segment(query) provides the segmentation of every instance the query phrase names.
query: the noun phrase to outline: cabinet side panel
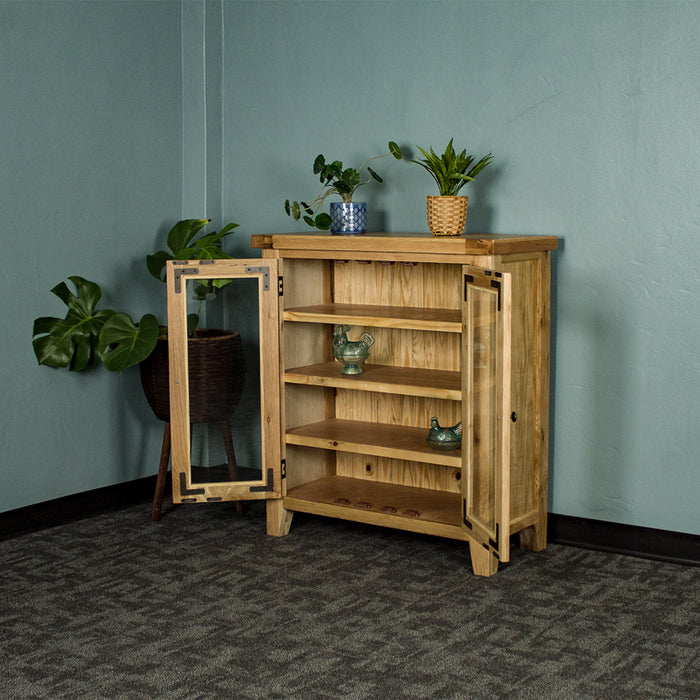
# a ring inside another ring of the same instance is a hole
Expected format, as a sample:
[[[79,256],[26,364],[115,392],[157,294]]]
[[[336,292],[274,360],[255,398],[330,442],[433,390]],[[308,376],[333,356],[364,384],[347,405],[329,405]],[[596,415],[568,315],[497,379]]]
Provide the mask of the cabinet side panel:
[[[289,322],[284,325],[284,369],[290,369],[327,361],[332,355],[332,331],[330,327],[319,324]]]
[[[286,384],[285,389],[285,402],[286,428],[289,429],[304,425],[321,421],[335,417],[334,394],[335,390],[331,388],[325,389],[300,385],[294,385]]]
[[[288,490],[312,481],[335,475],[335,468],[336,454],[331,451],[292,445],[286,445],[286,485]]]
[[[331,264],[325,260],[294,259],[284,259],[283,275],[284,279],[283,308],[326,303],[332,302],[332,275]],[[332,329],[326,325],[288,322],[283,325],[283,345],[284,369],[293,368],[321,362],[332,356]],[[332,389],[323,389],[283,384],[285,413],[285,429],[334,417],[334,393]],[[287,489],[330,475],[334,472],[335,455],[330,452],[286,445],[285,450]]]
[[[301,306],[327,303],[331,302],[332,276],[331,265],[328,261],[300,259],[284,259],[284,307],[289,308]]]
[[[285,259],[283,265],[284,286],[283,305],[285,309],[301,306],[328,303],[332,301],[332,274],[329,262],[321,260]],[[283,337],[284,368],[292,368],[324,361],[332,354],[332,329],[318,324],[298,323],[284,323]]]

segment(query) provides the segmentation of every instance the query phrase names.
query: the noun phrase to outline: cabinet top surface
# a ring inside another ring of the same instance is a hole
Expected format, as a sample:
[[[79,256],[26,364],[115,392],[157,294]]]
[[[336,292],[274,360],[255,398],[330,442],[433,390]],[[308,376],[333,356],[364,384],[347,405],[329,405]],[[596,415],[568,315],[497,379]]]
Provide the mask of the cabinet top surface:
[[[466,234],[459,236],[434,236],[430,233],[370,233],[355,235],[337,235],[326,233],[282,233],[253,235],[250,244],[254,248],[285,250],[359,251],[368,252],[437,253],[444,255],[494,255],[543,251],[557,249],[558,240],[556,236],[543,236],[492,234]]]

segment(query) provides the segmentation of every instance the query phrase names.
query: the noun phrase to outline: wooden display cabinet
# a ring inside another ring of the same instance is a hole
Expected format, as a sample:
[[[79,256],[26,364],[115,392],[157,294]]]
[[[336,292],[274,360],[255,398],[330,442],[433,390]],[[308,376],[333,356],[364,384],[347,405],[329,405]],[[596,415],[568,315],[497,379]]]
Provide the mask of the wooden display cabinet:
[[[521,547],[538,551],[546,546],[550,303],[550,251],[557,247],[556,237],[480,235],[437,237],[427,234],[378,233],[353,236],[318,234],[283,234],[253,237],[252,245],[262,249],[262,259],[239,261],[243,269],[267,270],[260,274],[260,309],[273,345],[265,349],[261,420],[267,441],[266,465],[259,480],[225,487],[226,499],[266,498],[268,534],[285,536],[297,511],[468,541],[475,574],[488,576],[496,572],[499,562],[508,562],[511,535],[518,533]],[[181,394],[173,402],[173,476],[189,467],[186,401],[186,355],[181,344],[171,346],[171,396]],[[333,358],[332,335],[334,324],[349,324],[351,341],[367,330],[376,339],[361,375],[344,375]],[[427,434],[433,415],[446,427],[462,421],[462,450],[438,452],[426,443]],[[181,263],[172,263],[169,275],[169,314],[184,317],[183,304],[176,301],[174,276],[226,276],[227,261],[215,262],[203,272],[176,272]],[[263,304],[263,275],[275,299]]]

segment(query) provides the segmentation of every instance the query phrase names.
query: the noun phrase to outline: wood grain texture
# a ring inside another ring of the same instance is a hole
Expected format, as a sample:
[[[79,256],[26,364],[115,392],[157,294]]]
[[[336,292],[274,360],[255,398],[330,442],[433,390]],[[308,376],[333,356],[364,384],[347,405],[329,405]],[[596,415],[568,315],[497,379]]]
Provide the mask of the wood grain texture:
[[[428,233],[372,233],[359,236],[337,236],[321,233],[302,234],[288,233],[287,234],[255,235],[250,238],[252,247],[297,250],[351,251],[400,253],[404,252],[419,253],[482,254],[486,255],[497,254],[522,253],[556,249],[558,242],[555,236],[502,235],[492,234],[465,234],[460,236],[438,237]]]
[[[461,467],[461,451],[443,452],[434,450],[426,443],[427,429],[404,426],[388,425],[349,420],[332,419],[290,429],[286,433],[286,444],[301,445],[323,449],[381,456],[455,467]]]
[[[284,506],[289,509],[390,527],[465,540],[468,538],[460,527],[460,498],[458,494],[398,485],[365,482],[360,480],[338,477],[333,477],[308,483],[290,491],[284,502]]]
[[[429,309],[416,308],[358,304],[319,304],[303,307],[287,308],[284,313],[284,320],[313,323],[363,325],[421,330],[436,330],[457,333],[461,332],[461,317],[458,311],[446,309]]]
[[[486,549],[479,543],[470,539],[469,546],[473,570],[475,575],[479,576],[488,577],[494,575],[497,571],[498,565],[498,561],[494,555]]]
[[[272,530],[284,531],[291,511],[298,510],[400,528],[405,527],[470,541],[474,571],[489,576],[497,569],[496,550],[503,562],[509,559],[508,535],[521,531],[521,545],[535,549],[543,547],[546,534],[547,418],[549,308],[549,251],[557,247],[557,238],[546,236],[473,235],[437,238],[429,234],[379,234],[349,237],[320,234],[278,234],[253,238],[253,244],[263,248],[263,256],[279,257],[284,276],[282,389],[284,393],[284,451],[287,461],[287,492],[282,507],[271,510]],[[390,509],[376,511],[373,501],[387,489],[416,489],[406,503],[423,491],[452,499],[449,521],[400,518]],[[465,418],[464,405],[471,402],[473,408],[467,433],[476,435],[476,469],[466,470],[459,453],[436,453],[425,444],[430,417],[436,415],[444,426]],[[376,338],[362,376],[342,376],[332,356],[331,335],[333,324],[349,324],[351,341],[367,331]],[[494,291],[490,281],[501,279],[508,306],[494,326],[493,302],[465,307],[465,270],[471,268],[484,275],[484,290]],[[474,342],[494,347],[491,373],[462,375]],[[486,529],[477,534],[461,525],[461,495],[476,496],[476,510]],[[345,481],[371,506],[348,507],[329,500]]]
[[[341,375],[341,365],[337,362],[327,362],[303,367],[298,367],[287,370],[284,376],[285,383],[342,388],[377,392],[447,399],[461,401],[461,376],[459,372],[433,370],[418,368],[368,364],[362,364],[362,375]]]
[[[224,260],[210,261],[205,265],[197,261],[189,261],[185,263],[169,262],[167,268],[171,426],[173,499],[175,503],[241,500],[258,500],[282,496],[280,431],[282,416],[279,374],[280,324],[279,312],[280,308],[276,282],[278,275],[277,260],[272,258],[252,265],[250,260]],[[187,284],[193,281],[212,278],[214,269],[216,278],[251,279],[258,285],[259,357],[260,372],[262,473],[260,478],[252,481],[201,482],[192,485],[191,464],[191,436],[189,410],[189,374],[187,344]],[[181,483],[185,488],[186,494],[182,492]],[[267,480],[272,472],[272,481]]]
[[[444,465],[390,458],[371,455],[337,452],[335,475],[377,482],[417,487],[426,489],[456,493],[461,493],[461,467],[449,467]]]

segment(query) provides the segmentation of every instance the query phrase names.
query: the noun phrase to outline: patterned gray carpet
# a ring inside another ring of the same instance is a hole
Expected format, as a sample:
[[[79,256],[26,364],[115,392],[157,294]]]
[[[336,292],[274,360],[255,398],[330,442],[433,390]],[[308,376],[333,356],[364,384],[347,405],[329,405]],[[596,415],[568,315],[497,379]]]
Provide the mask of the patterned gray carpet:
[[[471,575],[467,547],[461,543],[297,514],[288,537],[279,539],[266,536],[263,507],[254,503],[240,519],[229,505],[165,507],[161,523],[150,523],[147,503],[1,542],[0,617],[0,698],[490,698],[518,700],[532,698],[700,698],[700,569],[554,545],[537,554],[518,551],[496,576],[485,580]]]

